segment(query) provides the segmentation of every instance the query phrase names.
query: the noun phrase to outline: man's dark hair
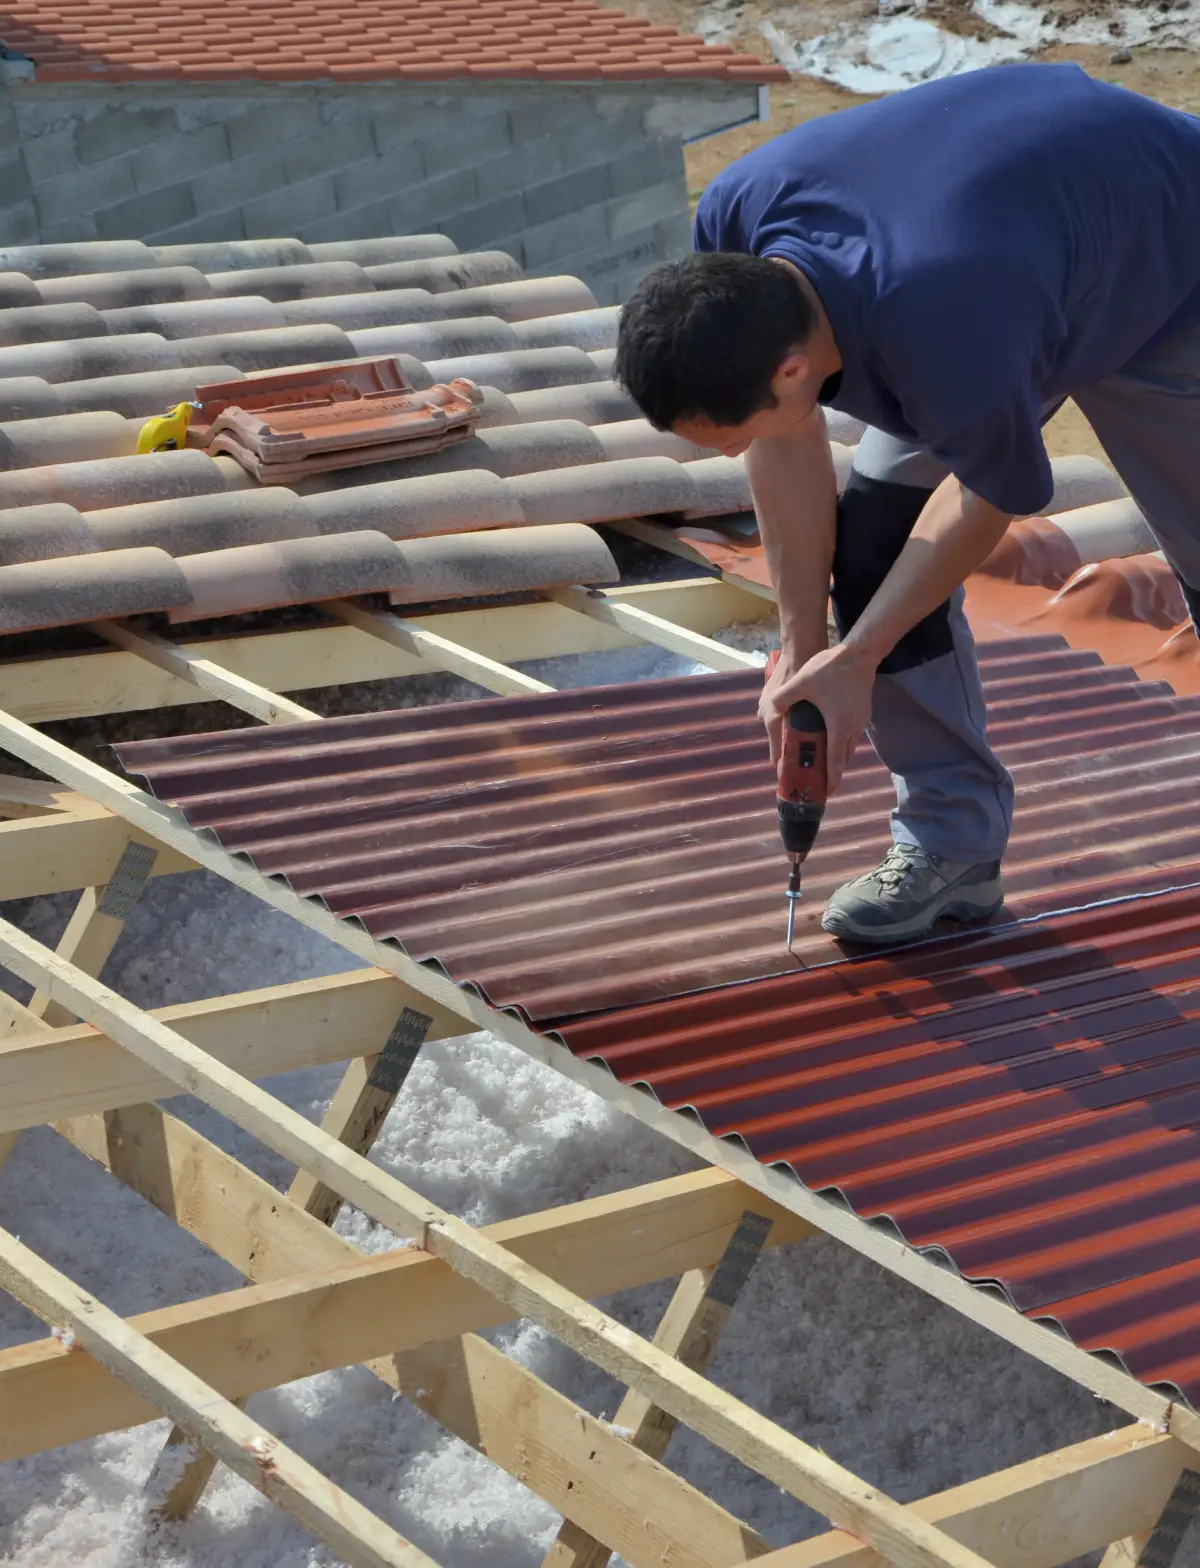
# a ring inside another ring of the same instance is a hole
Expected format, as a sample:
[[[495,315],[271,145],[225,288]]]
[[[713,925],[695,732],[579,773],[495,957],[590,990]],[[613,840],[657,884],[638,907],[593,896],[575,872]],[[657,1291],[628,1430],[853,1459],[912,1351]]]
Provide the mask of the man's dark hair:
[[[787,354],[808,340],[818,323],[816,312],[793,276],[778,262],[742,253],[705,252],[656,266],[641,282],[621,313],[615,374],[653,426],[666,431],[683,418],[703,417],[717,425],[736,427],[763,409],[777,406],[770,382]]]

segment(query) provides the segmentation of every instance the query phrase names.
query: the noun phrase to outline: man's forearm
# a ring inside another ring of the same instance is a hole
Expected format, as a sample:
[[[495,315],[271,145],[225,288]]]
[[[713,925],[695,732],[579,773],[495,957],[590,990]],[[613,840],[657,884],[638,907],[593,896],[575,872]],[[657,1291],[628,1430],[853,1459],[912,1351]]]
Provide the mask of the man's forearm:
[[[942,604],[989,555],[1008,528],[1011,518],[967,490],[951,475],[934,491],[899,556],[860,619],[844,640],[843,646],[877,667],[904,635]]]
[[[836,480],[822,412],[818,408],[793,437],[756,441],[746,452],[746,465],[766,560],[777,599],[783,648],[803,659],[827,645],[828,599],[836,529]]]

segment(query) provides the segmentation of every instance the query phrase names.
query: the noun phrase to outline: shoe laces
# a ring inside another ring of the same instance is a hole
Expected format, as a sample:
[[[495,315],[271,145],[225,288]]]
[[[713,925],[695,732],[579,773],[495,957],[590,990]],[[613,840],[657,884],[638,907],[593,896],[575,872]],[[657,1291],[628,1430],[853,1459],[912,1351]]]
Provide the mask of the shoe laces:
[[[937,870],[939,857],[929,854],[917,845],[894,843],[878,867],[861,880],[865,882],[874,882],[889,890],[897,888],[914,870]]]

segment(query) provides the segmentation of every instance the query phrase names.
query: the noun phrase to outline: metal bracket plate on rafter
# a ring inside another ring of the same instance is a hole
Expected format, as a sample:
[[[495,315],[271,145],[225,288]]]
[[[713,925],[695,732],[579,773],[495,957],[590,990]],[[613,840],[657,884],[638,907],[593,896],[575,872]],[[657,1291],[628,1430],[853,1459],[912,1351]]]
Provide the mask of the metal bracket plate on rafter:
[[[394,1096],[399,1092],[413,1067],[433,1021],[431,1017],[411,1008],[405,1008],[400,1014],[368,1079],[369,1086]]]
[[[1138,1558],[1139,1568],[1170,1568],[1177,1554],[1183,1538],[1200,1510],[1200,1473],[1185,1468],[1181,1474],[1160,1516]]]
[[[721,1305],[732,1308],[745,1285],[766,1241],[772,1226],[772,1221],[751,1211],[745,1211],[742,1216],[728,1244],[706,1292],[707,1298]]]
[[[153,846],[130,840],[126,845],[96,907],[98,912],[123,921],[128,917],[149,878],[158,853]]]

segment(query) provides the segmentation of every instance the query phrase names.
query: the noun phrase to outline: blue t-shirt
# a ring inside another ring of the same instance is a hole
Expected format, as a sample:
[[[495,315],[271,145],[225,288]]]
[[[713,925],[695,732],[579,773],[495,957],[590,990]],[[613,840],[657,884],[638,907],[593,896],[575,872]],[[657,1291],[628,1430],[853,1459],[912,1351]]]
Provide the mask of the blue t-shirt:
[[[1032,64],[990,68],[919,87],[802,125],[733,163],[705,190],[696,216],[695,247],[786,258],[810,278],[829,317],[845,367],[831,404],[878,428],[926,444],[970,490],[1016,516],[1036,512],[1049,502],[1053,482],[1040,431],[1043,413],[1067,395],[1117,371],[1157,336],[1200,319],[1200,120],[1089,77],[1077,66]]]

